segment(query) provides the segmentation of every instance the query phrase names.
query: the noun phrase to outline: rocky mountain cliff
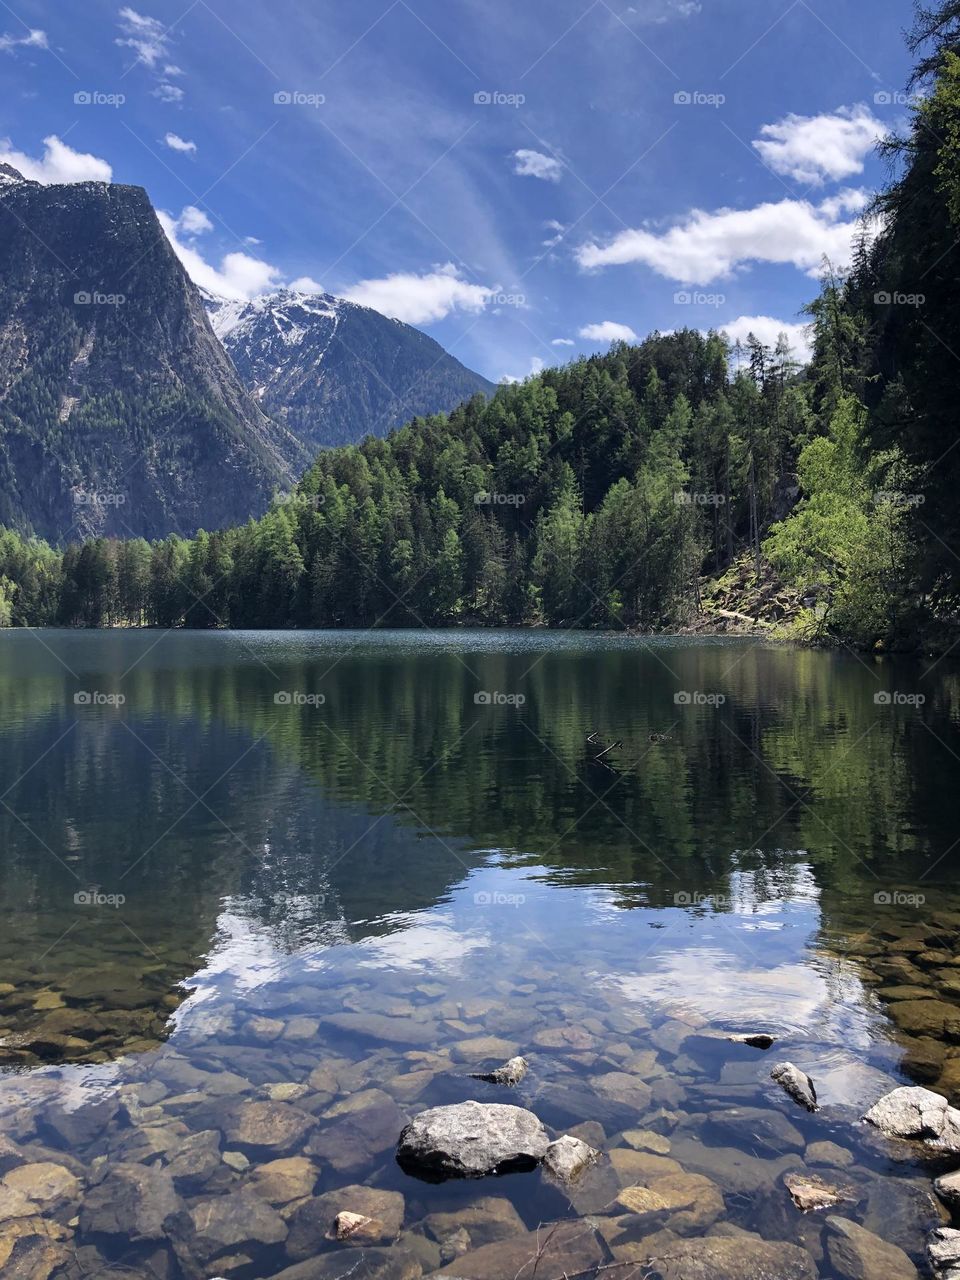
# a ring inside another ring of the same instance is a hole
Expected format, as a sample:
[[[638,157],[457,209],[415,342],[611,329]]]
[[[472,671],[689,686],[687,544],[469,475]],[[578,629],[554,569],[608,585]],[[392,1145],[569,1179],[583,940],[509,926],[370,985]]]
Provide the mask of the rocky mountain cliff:
[[[263,414],[249,396],[211,328],[199,294],[174,253],[142,188],[94,182],[46,186],[27,180],[8,166],[0,166],[0,523],[62,542],[98,533],[152,537],[238,523],[265,510],[273,492],[294,480],[310,457],[292,434]]]
[[[330,295],[281,291],[244,304],[204,294],[212,325],[230,355],[245,386],[263,410],[274,417],[311,449],[357,442],[366,435],[384,436],[414,416],[449,411],[478,392],[491,396],[496,386],[460,363],[432,339],[415,328],[370,309]]]

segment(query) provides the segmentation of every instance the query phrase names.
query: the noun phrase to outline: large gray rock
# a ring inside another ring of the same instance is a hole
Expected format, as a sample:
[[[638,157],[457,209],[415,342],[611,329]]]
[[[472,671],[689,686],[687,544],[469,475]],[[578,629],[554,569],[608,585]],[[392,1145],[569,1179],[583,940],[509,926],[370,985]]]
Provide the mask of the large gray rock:
[[[940,1280],[953,1280],[960,1275],[960,1230],[941,1226],[930,1233],[926,1247],[927,1257],[931,1267]]]
[[[827,1231],[826,1242],[829,1259],[836,1272],[846,1280],[918,1280],[916,1268],[903,1250],[848,1219],[832,1216],[826,1220]]]
[[[420,1114],[401,1133],[396,1157],[403,1168],[426,1178],[473,1177],[535,1167],[546,1154],[550,1140],[540,1120],[531,1112],[515,1105],[469,1102],[428,1109]]]
[[[915,1086],[898,1088],[884,1096],[866,1112],[863,1119],[877,1128],[887,1137],[920,1140],[950,1151],[960,1152],[960,1111],[950,1106],[944,1097],[925,1088]]]

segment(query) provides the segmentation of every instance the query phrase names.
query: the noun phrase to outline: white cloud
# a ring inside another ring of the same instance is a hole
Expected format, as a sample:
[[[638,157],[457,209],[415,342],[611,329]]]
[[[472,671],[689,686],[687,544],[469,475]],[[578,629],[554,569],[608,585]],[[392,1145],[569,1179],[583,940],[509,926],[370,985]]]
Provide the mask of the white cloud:
[[[98,181],[110,182],[112,178],[112,169],[109,163],[91,154],[75,151],[53,134],[43,139],[44,152],[40,160],[14,150],[9,139],[0,139],[0,161],[9,164],[27,178],[46,184]]]
[[[545,366],[545,361],[538,356],[530,357],[530,366],[526,375],[521,376],[517,376],[509,374],[503,374],[498,380],[500,384],[507,385],[517,384],[523,381],[525,377],[530,377],[540,373]]]
[[[180,153],[193,154],[197,152],[197,145],[192,141],[183,139],[176,134],[168,131],[163,138],[163,143],[170,149]]]
[[[853,238],[859,228],[856,220],[842,221],[837,218],[854,199],[843,192],[818,206],[804,200],[785,199],[743,210],[725,208],[712,212],[693,209],[682,222],[660,233],[640,228],[623,231],[604,246],[589,242],[576,250],[576,260],[585,269],[641,262],[661,275],[681,283],[702,285],[732,276],[735,270],[753,262],[790,264],[815,276],[825,254],[839,267],[848,266]]]
[[[514,173],[520,176],[528,176],[551,182],[559,182],[562,176],[563,166],[559,160],[535,150],[521,149],[511,153],[515,162]]]
[[[663,24],[676,17],[687,18],[700,14],[702,7],[700,0],[638,0],[638,4],[627,8],[624,15],[627,20],[639,23]]]
[[[779,121],[762,127],[759,138],[751,143],[766,164],[777,173],[811,185],[821,185],[827,180],[838,181],[863,172],[865,156],[886,133],[885,126],[862,104],[849,108],[839,108],[836,112],[807,117],[791,113]]]
[[[832,219],[837,219],[848,213],[861,213],[869,203],[871,198],[870,193],[864,189],[845,188],[834,195],[823,200],[819,206],[820,212]]]
[[[461,279],[454,264],[448,263],[425,274],[395,273],[382,278],[363,280],[344,291],[343,296],[349,300],[369,307],[410,324],[423,324],[441,320],[456,309],[476,313],[485,308],[498,289],[470,283]]]
[[[288,287],[293,291],[311,294],[319,294],[324,292],[322,285],[311,277],[307,276],[302,276],[291,281]]]
[[[176,224],[178,231],[189,235],[196,235],[213,230],[213,224],[206,213],[194,206],[188,205],[183,208]]]
[[[551,341],[551,345],[558,346],[574,346],[575,342],[571,339],[565,338],[556,338]]]
[[[623,341],[627,342],[636,341],[637,336],[633,329],[626,325],[608,320],[598,323],[589,324],[583,327],[578,331],[581,338],[598,342],[604,342]]]
[[[158,211],[158,219],[178,257],[193,281],[199,286],[221,296],[233,299],[249,299],[279,287],[281,274],[278,268],[264,261],[240,252],[227,253],[221,260],[219,268],[207,262],[193,245],[184,244],[179,235],[182,229],[179,220],[162,211]]]
[[[161,101],[167,103],[178,103],[182,101],[184,97],[184,90],[178,86],[165,82],[161,82],[156,88],[151,91],[152,96],[156,97]]]
[[[717,327],[729,337],[731,341],[745,343],[747,337],[751,332],[764,346],[775,347],[781,333],[785,334],[796,358],[804,362],[810,361],[811,353],[811,332],[809,324],[786,322],[769,316],[755,315],[743,316]]]
[[[163,76],[170,78],[181,76],[184,74],[183,70],[178,66],[174,64],[166,64],[163,69]]]
[[[41,29],[31,29],[26,36],[16,36],[9,34],[0,35],[0,52],[10,52],[19,47],[49,49],[47,34]]]
[[[158,63],[167,53],[169,45],[169,30],[159,20],[141,14],[129,7],[123,7],[119,12],[119,23],[122,35],[114,40],[118,46],[133,48],[137,54],[137,59],[153,70]]]

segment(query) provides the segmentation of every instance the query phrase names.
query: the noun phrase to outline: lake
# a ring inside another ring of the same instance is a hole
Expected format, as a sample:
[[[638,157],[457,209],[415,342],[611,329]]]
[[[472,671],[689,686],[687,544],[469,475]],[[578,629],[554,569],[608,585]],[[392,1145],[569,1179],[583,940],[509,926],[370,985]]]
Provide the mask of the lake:
[[[743,640],[663,639],[525,631],[304,633],[0,632],[0,1174],[0,1272],[19,1276],[268,1277],[409,1280],[432,1271],[480,1280],[514,1279],[539,1240],[538,1280],[616,1265],[611,1276],[902,1276],[924,1267],[926,1232],[949,1219],[930,1187],[950,1161],[884,1138],[859,1117],[895,1086],[922,1083],[960,1101],[960,890],[957,885],[960,693],[956,665],[799,650]],[[554,1136],[572,1131],[604,1154],[579,1180],[565,1185],[541,1169],[476,1180],[424,1181],[395,1162],[399,1132],[421,1109],[473,1099],[529,1107]],[[800,1212],[784,1179],[814,1173],[842,1197],[825,1212]],[[769,1076],[786,1059],[813,1078],[821,1110],[804,1111]],[[529,1068],[515,1088],[473,1079],[518,1054]],[[341,1210],[374,1219],[356,1239],[329,1239]],[[759,1031],[777,1038],[768,1052],[726,1038]],[[684,1271],[685,1247],[714,1269]]]

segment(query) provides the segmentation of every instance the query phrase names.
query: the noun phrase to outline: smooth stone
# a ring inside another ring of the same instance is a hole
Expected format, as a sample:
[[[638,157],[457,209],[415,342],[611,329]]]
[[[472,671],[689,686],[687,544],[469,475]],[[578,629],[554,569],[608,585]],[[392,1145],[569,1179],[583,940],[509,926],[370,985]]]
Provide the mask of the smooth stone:
[[[541,1049],[551,1051],[580,1051],[594,1049],[598,1043],[596,1037],[578,1026],[563,1026],[561,1027],[542,1029],[534,1034],[532,1044]]]
[[[949,1035],[951,1028],[960,1028],[960,1007],[933,999],[895,1001],[889,1005],[888,1014],[901,1030],[914,1035],[942,1038]]]
[[[27,1198],[48,1210],[57,1203],[80,1200],[81,1181],[63,1165],[50,1162],[39,1162],[20,1166],[5,1175],[0,1186],[11,1188],[24,1194]]]
[[[221,1160],[229,1168],[239,1173],[246,1171],[250,1166],[250,1161],[241,1151],[227,1151],[222,1153]]]
[[[344,1280],[348,1275],[350,1280],[418,1280],[424,1269],[415,1255],[396,1247],[390,1248],[369,1247],[351,1254],[348,1262],[342,1250],[334,1250],[295,1264],[271,1275],[270,1280]]]
[[[443,1245],[461,1231],[465,1231],[468,1239],[467,1248],[481,1246],[525,1233],[526,1228],[512,1202],[503,1197],[486,1196],[477,1199],[453,1211],[436,1212],[428,1214],[423,1222],[424,1229],[438,1244]]]
[[[393,1077],[384,1087],[394,1098],[402,1102],[413,1102],[418,1098],[436,1077],[436,1072],[430,1069],[421,1069]]]
[[[482,1036],[458,1041],[451,1048],[451,1054],[454,1060],[459,1062],[489,1059],[511,1059],[518,1055],[519,1047],[516,1043],[494,1036]]]
[[[849,1187],[839,1188],[828,1183],[818,1175],[790,1172],[783,1176],[783,1182],[797,1208],[804,1213],[835,1206],[843,1202],[856,1199],[856,1193]]]
[[[846,1168],[853,1164],[855,1159],[852,1152],[831,1141],[821,1140],[809,1144],[804,1154],[807,1163],[826,1165],[841,1168]]]
[[[319,1176],[319,1169],[312,1161],[304,1157],[290,1157],[269,1162],[255,1167],[247,1183],[251,1190],[274,1206],[287,1204],[296,1199],[312,1195]]]
[[[86,1150],[99,1139],[103,1138],[104,1132],[121,1107],[117,1098],[109,1098],[70,1110],[58,1104],[46,1108],[37,1119],[38,1130],[54,1145],[70,1151]]]
[[[816,1280],[817,1269],[811,1254],[798,1246],[784,1242],[759,1240],[740,1235],[733,1237],[718,1236],[687,1239],[657,1250],[645,1260],[658,1280]]]
[[[505,1104],[486,1104],[470,1101],[449,1106],[431,1108],[421,1113],[401,1133],[397,1151],[398,1162],[409,1171],[432,1177],[475,1177],[492,1173],[533,1168],[544,1157],[550,1141],[541,1122],[531,1111]]]
[[[637,1185],[623,1188],[617,1196],[617,1204],[627,1209],[630,1213],[637,1214],[664,1212],[668,1209],[668,1202],[654,1190]]]
[[[585,1170],[601,1158],[601,1152],[593,1148],[579,1139],[568,1135],[564,1135],[549,1145],[543,1159],[544,1168],[558,1180],[565,1183],[573,1181]]]
[[[903,1250],[848,1219],[832,1216],[826,1219],[826,1243],[828,1256],[833,1267],[844,1280],[917,1280],[916,1268]]]
[[[638,1077],[624,1072],[609,1072],[597,1077],[593,1082],[594,1089],[603,1096],[641,1112],[649,1108],[653,1094],[651,1087]]]
[[[663,1200],[670,1215],[667,1226],[679,1235],[686,1235],[703,1232],[714,1224],[725,1212],[725,1202],[719,1187],[708,1177],[696,1173],[681,1172],[654,1179],[647,1188]]]
[[[315,1124],[314,1118],[291,1104],[269,1101],[246,1101],[227,1115],[223,1128],[224,1136],[230,1143],[257,1151],[265,1151],[278,1155],[287,1154],[301,1145]]]
[[[409,1018],[392,1017],[387,1015],[352,1013],[346,1012],[322,1016],[320,1023],[353,1035],[369,1038],[390,1044],[433,1046],[438,1040],[436,1024],[419,1022]]]
[[[341,1116],[363,1111],[373,1107],[384,1105],[393,1106],[393,1099],[380,1088],[370,1088],[356,1092],[326,1108],[322,1113],[323,1119],[332,1119]]]
[[[728,1191],[749,1195],[768,1192],[783,1173],[802,1167],[802,1161],[797,1154],[764,1159],[738,1148],[708,1146],[692,1138],[678,1138],[674,1136],[672,1152],[685,1169],[711,1177]]]
[[[370,1164],[375,1157],[395,1146],[397,1132],[404,1126],[404,1117],[393,1099],[389,1098],[386,1102],[338,1117],[324,1128],[315,1130],[304,1148],[304,1154],[318,1157],[341,1173],[358,1172]]]
[[[302,1042],[313,1041],[319,1032],[320,1020],[304,1016],[296,1016],[287,1021],[282,1037],[285,1041]]]
[[[166,1168],[173,1178],[178,1191],[182,1193],[199,1192],[221,1165],[220,1134],[215,1130],[203,1130],[182,1139],[175,1148],[175,1153]]]
[[[339,1214],[346,1212],[379,1224],[379,1232],[357,1238],[356,1243],[387,1242],[396,1238],[401,1229],[405,1211],[404,1196],[398,1192],[382,1190],[360,1185],[341,1188],[307,1200],[299,1206],[289,1221],[290,1231],[286,1247],[287,1256],[294,1261],[304,1260],[325,1248],[328,1240],[336,1237],[335,1223]]]
[[[608,1153],[611,1164],[624,1185],[636,1182],[644,1183],[654,1178],[683,1172],[682,1166],[675,1159],[629,1148],[615,1148]]]
[[[179,1210],[181,1203],[168,1170],[140,1164],[117,1163],[111,1166],[104,1181],[89,1190],[80,1209],[80,1228],[83,1235],[100,1234],[124,1237],[132,1243],[147,1240],[161,1240],[164,1235],[163,1224],[165,1219]]]
[[[258,1041],[270,1044],[281,1036],[285,1028],[285,1023],[278,1019],[273,1019],[263,1016],[255,1015],[247,1020],[244,1031]]]
[[[24,1191],[0,1184],[0,1223],[9,1220],[13,1220],[31,1216],[40,1212],[40,1206],[32,1201]]]
[[[627,1130],[622,1133],[623,1140],[636,1150],[649,1152],[654,1154],[665,1155],[670,1154],[671,1144],[668,1138],[651,1130]]]
[[[810,1077],[794,1064],[789,1062],[783,1062],[776,1065],[770,1073],[773,1080],[778,1083],[791,1099],[809,1111],[814,1112],[818,1110],[816,1090]]]
[[[283,1102],[297,1101],[309,1094],[309,1087],[303,1084],[294,1082],[279,1082],[265,1086],[265,1091],[270,1100]]]
[[[277,1212],[249,1190],[243,1188],[226,1194],[198,1200],[191,1205],[185,1216],[189,1218],[191,1228],[188,1240],[188,1248],[203,1260],[212,1259],[228,1250],[257,1251],[266,1246],[282,1243],[287,1238],[287,1226]]]
[[[601,1236],[590,1224],[580,1221],[566,1221],[473,1249],[460,1257],[436,1274],[462,1280],[554,1280],[592,1273],[612,1258]]]
[[[726,1138],[750,1147],[759,1145],[779,1156],[788,1151],[802,1151],[805,1146],[805,1140],[795,1125],[779,1112],[755,1107],[742,1107],[710,1112],[708,1118],[710,1127]]]
[[[876,995],[890,1002],[906,1000],[919,1000],[929,998],[930,994],[930,988],[916,985],[907,985],[902,984],[878,988]]]

